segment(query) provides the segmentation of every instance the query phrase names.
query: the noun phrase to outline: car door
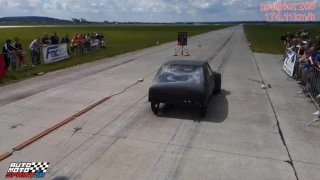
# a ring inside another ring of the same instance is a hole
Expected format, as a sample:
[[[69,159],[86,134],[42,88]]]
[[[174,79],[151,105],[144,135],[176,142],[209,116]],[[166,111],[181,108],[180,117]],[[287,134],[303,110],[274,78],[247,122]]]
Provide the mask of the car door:
[[[205,65],[207,73],[208,73],[209,80],[208,84],[210,85],[208,86],[210,94],[213,92],[214,86],[214,81],[213,72],[211,68],[207,62]]]

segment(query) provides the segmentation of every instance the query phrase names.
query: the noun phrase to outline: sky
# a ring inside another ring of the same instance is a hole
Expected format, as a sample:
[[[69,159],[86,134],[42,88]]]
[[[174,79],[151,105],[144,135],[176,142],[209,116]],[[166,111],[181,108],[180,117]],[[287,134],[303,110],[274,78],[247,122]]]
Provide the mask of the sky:
[[[290,16],[285,15],[286,13],[307,14],[312,13],[317,21],[320,16],[320,0],[312,1],[316,4],[314,10],[299,10],[302,2],[307,1],[296,1],[296,10],[278,11],[276,9],[266,10],[266,4],[287,5],[295,1],[289,0],[278,0],[274,1],[254,0],[0,0],[0,17],[15,16],[43,16],[69,20],[72,18],[83,18],[89,21],[99,21],[138,22],[201,22],[208,21],[212,22],[227,21],[241,21],[266,20],[266,12],[269,18],[267,21],[271,21],[272,11],[276,17],[277,13],[283,19],[289,18],[288,21],[303,21],[300,19],[290,19]],[[275,19],[272,21],[280,21],[276,19]]]

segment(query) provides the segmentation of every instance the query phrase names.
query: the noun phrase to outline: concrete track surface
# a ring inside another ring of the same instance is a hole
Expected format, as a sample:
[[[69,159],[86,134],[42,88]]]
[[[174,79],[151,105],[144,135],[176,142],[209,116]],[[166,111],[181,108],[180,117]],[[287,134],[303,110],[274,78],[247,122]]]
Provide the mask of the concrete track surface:
[[[316,109],[303,98],[293,98],[291,92],[300,91],[295,82],[285,81],[286,75],[280,70],[281,65],[276,63],[277,60],[261,55],[255,59],[247,44],[242,25],[208,33],[190,38],[187,46],[190,56],[173,55],[177,43],[168,43],[144,50],[48,74],[19,83],[0,88],[0,153],[10,152],[12,148],[103,98],[126,90],[44,137],[0,162],[0,178],[4,178],[9,166],[10,162],[51,162],[44,179],[52,179],[58,176],[65,176],[70,179],[85,180],[93,179],[106,180],[181,179],[182,180],[211,179],[242,180],[293,180],[297,179],[314,180],[320,177],[319,128],[304,126],[313,117],[309,115]],[[200,118],[198,110],[187,107],[164,108],[164,112],[158,116],[154,115],[147,100],[148,90],[157,70],[164,62],[176,59],[195,59],[208,61],[214,70],[222,73],[222,94],[212,97],[206,118]],[[269,89],[262,89],[260,84],[263,80],[275,87]],[[139,78],[145,80],[127,89],[125,88],[135,83]],[[199,40],[202,46],[197,48]]]

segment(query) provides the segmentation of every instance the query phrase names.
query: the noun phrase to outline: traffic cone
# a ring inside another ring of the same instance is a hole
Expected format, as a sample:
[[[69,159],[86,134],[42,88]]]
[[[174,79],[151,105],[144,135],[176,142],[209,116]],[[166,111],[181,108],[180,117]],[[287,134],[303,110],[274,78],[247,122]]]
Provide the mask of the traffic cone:
[[[249,42],[249,47],[251,47],[251,42]]]
[[[176,48],[173,56],[178,56],[177,53]]]
[[[188,49],[186,49],[186,55],[184,56],[189,56]]]
[[[198,41],[198,47],[201,47],[200,41]]]

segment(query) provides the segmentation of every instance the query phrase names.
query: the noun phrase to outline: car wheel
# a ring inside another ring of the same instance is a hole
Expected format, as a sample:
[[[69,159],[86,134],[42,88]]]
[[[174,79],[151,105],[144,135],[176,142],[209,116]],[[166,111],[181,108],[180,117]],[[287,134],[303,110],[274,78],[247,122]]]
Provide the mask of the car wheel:
[[[201,108],[201,117],[206,117],[207,110],[207,106],[206,105],[202,105]]]
[[[221,91],[221,74],[216,72],[215,73],[214,84],[215,84],[213,93],[220,93]]]
[[[156,114],[157,114],[159,110],[160,104],[160,103],[151,102],[151,108],[155,115]]]

